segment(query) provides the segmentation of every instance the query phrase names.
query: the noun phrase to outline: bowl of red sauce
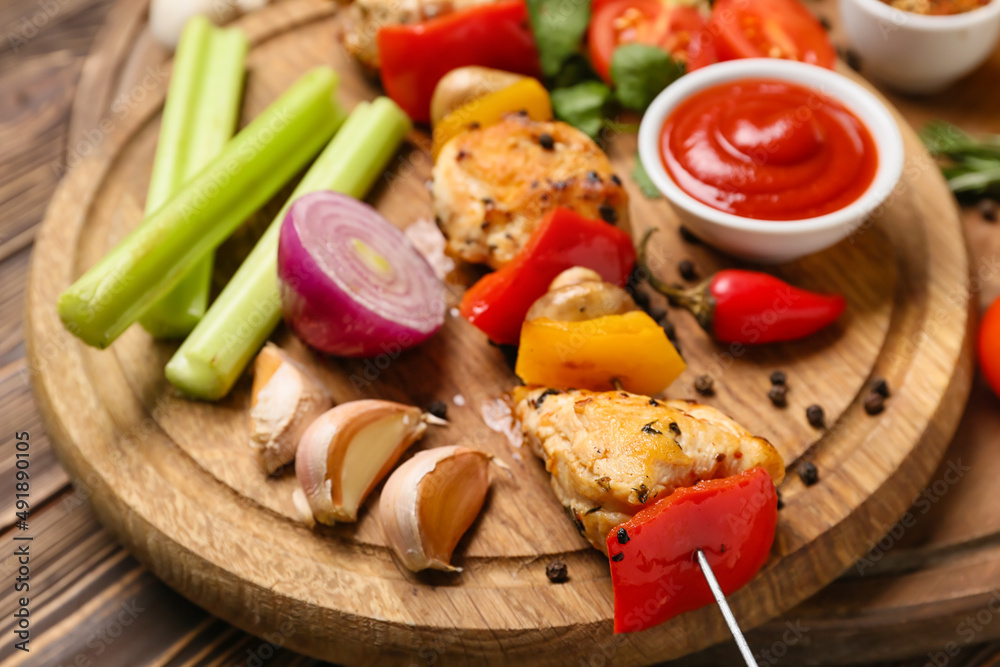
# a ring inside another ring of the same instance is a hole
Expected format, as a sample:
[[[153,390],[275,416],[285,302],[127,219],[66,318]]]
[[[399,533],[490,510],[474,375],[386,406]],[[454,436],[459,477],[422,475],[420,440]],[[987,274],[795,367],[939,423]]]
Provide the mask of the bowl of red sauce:
[[[798,62],[770,59],[748,59],[715,64],[688,74],[662,92],[648,108],[639,129],[639,155],[644,168],[686,226],[706,241],[729,254],[764,263],[788,261],[832,246],[875,215],[900,180],[904,156],[902,137],[892,115],[872,92],[833,71]]]

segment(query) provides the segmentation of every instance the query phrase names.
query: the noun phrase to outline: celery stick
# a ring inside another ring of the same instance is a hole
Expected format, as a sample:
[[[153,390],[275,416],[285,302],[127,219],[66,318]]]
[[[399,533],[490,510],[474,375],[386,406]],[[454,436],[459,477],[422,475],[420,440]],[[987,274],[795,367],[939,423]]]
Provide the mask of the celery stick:
[[[226,395],[247,365],[281,319],[281,303],[277,280],[277,249],[280,228],[290,203],[303,194],[328,189],[360,198],[364,196],[387,165],[410,128],[409,117],[389,98],[379,98],[370,104],[361,103],[353,111],[341,129],[313,166],[232,279],[195,329],[166,366],[166,376],[173,385],[189,396],[207,400],[216,400]]]
[[[234,133],[239,117],[244,77],[244,65],[248,44],[245,33],[237,29],[218,29],[204,16],[198,15],[189,20],[184,29],[176,54],[146,204],[146,216],[153,214],[220,153]],[[145,313],[139,323],[156,338],[181,338],[192,330],[206,310],[214,261],[210,253],[187,273],[177,286]]]
[[[314,157],[334,132],[342,115],[334,95],[339,77],[328,67],[319,67],[306,74],[227,145],[222,154],[60,296],[57,309],[67,328],[87,343],[102,348],[110,344],[181,280],[192,267],[221,244],[249,215],[258,209]]]

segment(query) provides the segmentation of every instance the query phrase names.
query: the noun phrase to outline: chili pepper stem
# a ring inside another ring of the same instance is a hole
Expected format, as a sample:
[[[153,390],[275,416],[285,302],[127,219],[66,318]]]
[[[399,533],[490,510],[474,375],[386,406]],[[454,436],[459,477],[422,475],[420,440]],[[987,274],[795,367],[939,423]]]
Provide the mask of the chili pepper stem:
[[[703,328],[711,334],[712,328],[712,318],[715,306],[715,301],[710,292],[711,278],[707,279],[697,286],[691,289],[684,289],[668,284],[656,277],[646,262],[648,241],[656,229],[651,227],[645,234],[640,244],[637,255],[637,265],[645,277],[646,282],[656,291],[664,295],[672,306],[681,307],[692,313]]]
[[[707,559],[701,549],[695,551],[696,559],[722,613],[745,662],[748,667],[758,667],[757,663],[741,630]]]

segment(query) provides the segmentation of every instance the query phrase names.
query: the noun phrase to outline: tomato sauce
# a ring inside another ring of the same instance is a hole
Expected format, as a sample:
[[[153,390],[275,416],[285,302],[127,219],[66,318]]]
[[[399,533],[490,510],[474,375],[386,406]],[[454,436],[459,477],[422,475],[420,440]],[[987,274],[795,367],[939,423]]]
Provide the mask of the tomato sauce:
[[[746,79],[705,89],[679,105],[665,121],[660,138],[660,152],[667,172],[680,188],[696,199],[716,209],[744,217],[768,220],[795,220],[820,216],[842,209],[859,198],[873,182],[878,163],[877,150],[868,128],[850,111],[835,100],[809,88],[780,80]]]

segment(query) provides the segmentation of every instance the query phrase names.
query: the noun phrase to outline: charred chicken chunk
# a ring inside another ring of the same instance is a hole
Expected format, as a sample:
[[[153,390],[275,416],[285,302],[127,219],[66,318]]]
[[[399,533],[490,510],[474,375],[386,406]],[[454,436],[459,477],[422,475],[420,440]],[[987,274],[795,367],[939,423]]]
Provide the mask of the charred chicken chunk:
[[[622,391],[600,392],[521,387],[514,390],[515,414],[534,453],[544,460],[554,491],[588,541],[603,552],[608,532],[660,497],[703,480],[727,477],[759,466],[767,470],[777,485],[784,478],[785,470],[781,456],[769,442],[754,435],[714,408],[683,400],[658,400]]]
[[[587,135],[562,122],[538,122],[514,113],[497,124],[482,129],[474,128],[455,137],[442,148],[433,170],[433,189],[435,214],[448,243],[448,253],[469,262],[482,263],[498,268],[509,262],[523,246],[545,214],[557,207],[569,208],[586,217],[627,225],[628,197],[607,156]]]

